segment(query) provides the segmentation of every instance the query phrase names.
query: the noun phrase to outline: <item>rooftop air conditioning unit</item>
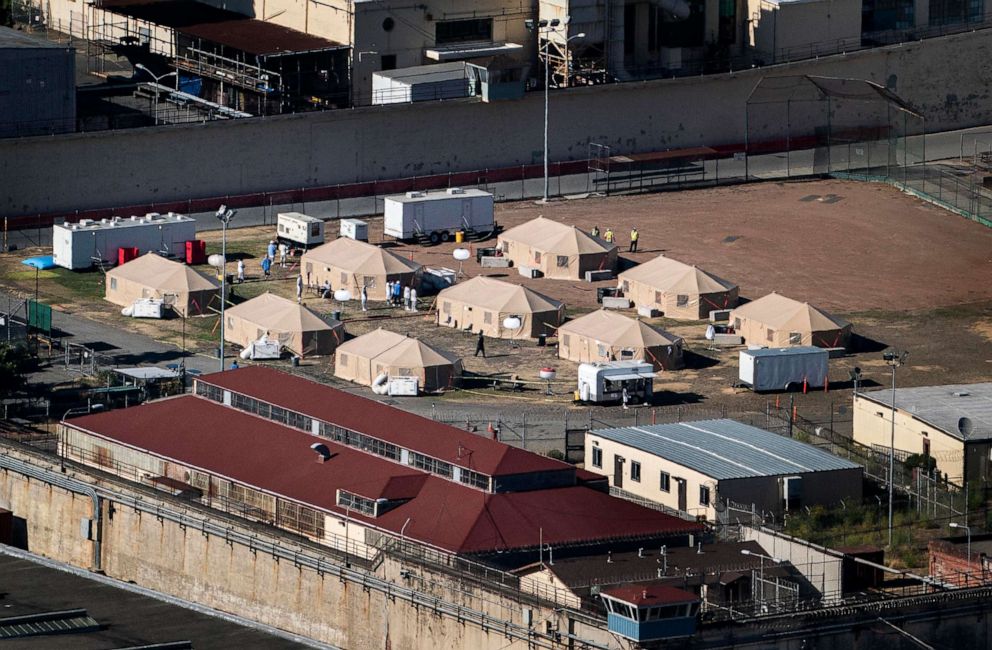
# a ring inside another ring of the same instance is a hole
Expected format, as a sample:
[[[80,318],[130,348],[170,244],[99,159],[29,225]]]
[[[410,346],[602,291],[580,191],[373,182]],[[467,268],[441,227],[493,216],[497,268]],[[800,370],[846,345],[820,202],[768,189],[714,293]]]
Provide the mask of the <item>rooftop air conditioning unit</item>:
[[[447,194],[450,195],[455,195],[464,194],[465,192],[463,188],[456,187],[454,188],[448,188],[447,190]]]
[[[422,192],[418,191],[410,191],[406,193],[406,197],[409,198],[422,198],[426,195]]]

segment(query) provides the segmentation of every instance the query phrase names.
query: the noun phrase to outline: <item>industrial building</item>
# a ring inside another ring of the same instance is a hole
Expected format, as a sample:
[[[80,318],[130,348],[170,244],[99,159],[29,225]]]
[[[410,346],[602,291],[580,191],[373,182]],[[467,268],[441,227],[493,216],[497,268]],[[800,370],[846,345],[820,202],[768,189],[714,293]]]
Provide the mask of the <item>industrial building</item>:
[[[801,442],[728,419],[592,430],[585,437],[585,468],[608,477],[613,487],[709,521],[715,521],[730,502],[778,516],[804,506],[829,505],[844,500],[861,501],[863,467]]]
[[[524,564],[519,554],[549,544],[560,557],[607,546],[617,550],[646,545],[686,543],[687,535],[701,533],[701,526],[609,496],[582,483],[573,466],[304,379],[262,367],[251,367],[197,378],[192,394],[135,407],[81,417],[64,422],[61,450],[65,457],[135,480],[195,495],[205,504],[301,534],[321,544],[359,548],[392,537],[503,566]]]
[[[53,43],[39,36],[34,36],[5,27],[0,27],[0,137],[50,135],[75,132],[76,126],[75,52],[73,47]]]
[[[992,475],[992,382],[935,386],[897,388],[895,392],[895,426],[893,431],[892,391],[888,389],[855,393],[853,400],[853,436],[855,441],[875,448],[887,454],[894,441],[897,458],[904,459],[913,454],[932,458],[938,471],[954,483],[961,485],[964,481],[988,483]]]

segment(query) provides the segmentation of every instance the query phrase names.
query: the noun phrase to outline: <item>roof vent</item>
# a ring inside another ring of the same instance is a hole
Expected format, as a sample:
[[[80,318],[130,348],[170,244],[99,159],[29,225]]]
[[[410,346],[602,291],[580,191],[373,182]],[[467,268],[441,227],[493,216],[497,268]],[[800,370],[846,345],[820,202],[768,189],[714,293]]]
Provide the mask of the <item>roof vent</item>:
[[[962,391],[956,391],[952,392],[952,396],[957,397],[965,397],[970,395],[969,391],[964,390],[960,390]]]
[[[416,191],[409,191],[405,194],[407,198],[422,198],[425,196],[424,192]]]
[[[328,447],[322,443],[315,443],[309,446],[318,456],[317,462],[324,463],[331,459],[332,455]]]
[[[958,421],[958,429],[962,437],[966,438],[970,437],[973,431],[973,423],[971,419],[967,417],[961,417]]]

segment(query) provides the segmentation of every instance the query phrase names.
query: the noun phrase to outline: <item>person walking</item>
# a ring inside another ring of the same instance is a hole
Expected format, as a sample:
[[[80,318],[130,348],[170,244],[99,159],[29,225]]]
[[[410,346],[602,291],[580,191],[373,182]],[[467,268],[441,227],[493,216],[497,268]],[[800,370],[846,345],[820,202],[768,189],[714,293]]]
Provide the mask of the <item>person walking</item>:
[[[284,243],[280,243],[279,246],[280,266],[284,268],[286,266],[288,250],[288,246]]]
[[[366,286],[363,285],[361,289],[360,294],[361,308],[363,312],[367,312],[367,302],[368,298]]]
[[[409,286],[405,286],[403,290],[403,306],[405,311],[410,311],[410,290],[411,290]]]
[[[418,311],[417,298],[417,292],[415,288],[411,288],[410,293],[410,309],[414,312]]]
[[[612,228],[608,227],[605,233],[604,238],[607,243],[614,243],[614,234]]]
[[[239,369],[239,365],[237,359],[236,359],[232,361],[230,368],[231,370],[235,370]]]
[[[237,265],[237,279],[239,283],[243,283],[245,280],[245,267],[243,259],[239,259]]]
[[[480,329],[478,336],[477,343],[474,356],[478,357],[480,352],[484,359],[486,356],[483,331]]]
[[[400,303],[402,292],[402,286],[400,282],[396,281],[393,286],[393,302],[394,306],[398,306]]]
[[[277,246],[275,240],[270,240],[269,244],[267,248],[267,254],[270,259],[275,260],[277,250]]]
[[[638,241],[639,235],[638,231],[635,226],[630,232],[630,241],[629,252],[637,252]]]
[[[261,267],[263,271],[265,277],[270,277],[270,270],[272,261],[270,257],[267,256],[262,259],[261,263]]]
[[[599,225],[594,225],[591,231],[591,235],[596,238],[600,238],[600,230],[598,226]]]
[[[303,286],[304,286],[303,279],[302,275],[298,275],[296,283],[296,291],[297,299],[298,303],[302,304]]]
[[[625,410],[629,408],[628,404],[629,400],[629,394],[627,388],[625,384],[622,388],[622,406]]]

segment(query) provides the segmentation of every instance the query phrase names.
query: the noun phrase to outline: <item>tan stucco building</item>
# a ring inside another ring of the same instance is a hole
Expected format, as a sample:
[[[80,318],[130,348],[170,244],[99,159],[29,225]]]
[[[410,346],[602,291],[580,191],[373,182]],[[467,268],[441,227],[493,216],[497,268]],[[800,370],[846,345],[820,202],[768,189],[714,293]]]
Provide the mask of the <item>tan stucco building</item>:
[[[861,501],[863,467],[801,442],[728,419],[591,430],[585,436],[585,469],[608,477],[611,486],[640,497],[709,521],[716,521],[728,502],[776,515],[809,505],[832,504],[842,500]]]
[[[950,481],[960,485],[965,480],[987,482],[992,474],[992,383],[976,383],[896,389],[895,403],[896,407],[894,445],[898,455],[914,454],[929,455],[935,460],[937,469]],[[892,392],[888,389],[855,394],[853,405],[853,438],[861,444],[888,449],[892,443]]]

